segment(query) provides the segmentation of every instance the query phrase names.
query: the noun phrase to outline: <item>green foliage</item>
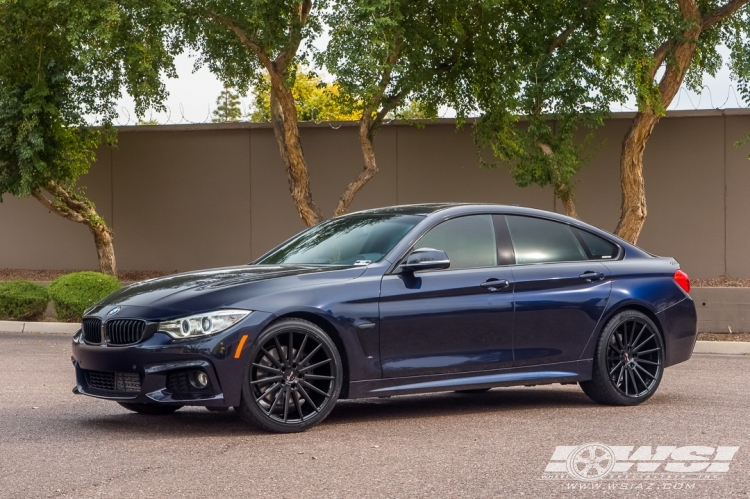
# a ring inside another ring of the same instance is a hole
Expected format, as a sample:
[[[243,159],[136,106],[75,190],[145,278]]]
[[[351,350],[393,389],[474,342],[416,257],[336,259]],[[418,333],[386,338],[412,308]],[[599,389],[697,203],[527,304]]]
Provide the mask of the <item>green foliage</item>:
[[[388,115],[410,119],[436,116],[437,107],[447,100],[448,95],[457,95],[456,88],[447,88],[446,83],[457,81],[446,78],[449,74],[468,70],[468,54],[481,28],[483,1],[479,0],[464,2],[417,0],[333,0],[332,6],[324,18],[330,29],[331,38],[325,52],[317,55],[316,60],[335,76],[341,88],[341,101],[359,113],[372,113],[376,117],[374,128]]]
[[[37,321],[41,319],[49,301],[49,296],[46,287],[27,281],[17,280],[15,281],[0,282],[0,320]]]
[[[97,272],[85,271],[65,275],[58,278],[49,285],[49,293],[54,305],[57,318],[69,322],[80,321],[85,310],[121,287],[120,282],[114,277]]]
[[[224,23],[229,22],[249,37],[249,42],[272,60],[283,53],[284,61],[276,61],[287,73],[287,87],[292,88],[296,67],[305,61],[312,50],[311,42],[321,32],[320,13],[327,7],[327,0],[264,0],[249,2],[240,2],[228,0],[183,0],[177,5],[182,17],[179,26],[181,37],[199,56],[196,62],[196,68],[205,65],[227,86],[238,90],[240,94],[245,94],[251,87],[262,86],[265,69],[257,53],[241,40],[236,33]],[[298,13],[307,8],[311,12],[302,21]],[[307,44],[298,54],[296,47],[301,42]],[[295,53],[288,53],[290,49]]]
[[[584,146],[591,138],[590,131],[608,115],[610,103],[624,100],[626,87],[622,78],[622,59],[620,54],[612,52],[610,44],[615,28],[612,24],[612,3],[594,0],[587,3],[548,0],[532,3],[511,1],[491,6],[485,13],[491,21],[487,28],[498,32],[487,44],[478,45],[473,55],[476,62],[464,86],[474,89],[467,106],[459,106],[460,113],[481,112],[481,117],[475,129],[475,139],[480,147],[488,147],[500,162],[509,165],[513,176],[519,186],[538,185],[553,185],[555,189],[567,192],[574,183],[573,178],[584,162]],[[497,163],[484,162],[493,168]]]
[[[358,119],[358,115],[349,107],[341,102],[339,86],[337,83],[327,83],[314,73],[310,72],[298,71],[295,76],[294,82],[291,89],[299,121],[349,121]],[[270,83],[266,75],[260,83],[253,88],[253,107],[249,116],[252,122],[265,122],[271,120],[270,103]]]
[[[102,137],[113,143],[115,137],[111,125],[116,112],[116,103],[124,88],[135,100],[137,112],[142,115],[149,106],[159,106],[166,94],[161,78],[164,74],[175,76],[172,60],[178,47],[168,28],[175,13],[170,0],[15,0],[0,2],[0,114],[0,200],[4,192],[24,197],[52,182],[65,186],[72,186],[79,176],[87,172]],[[104,128],[89,128],[87,120],[92,120]]]
[[[242,116],[242,112],[240,106],[240,99],[238,94],[230,89],[225,88],[220,94],[216,101],[217,107],[213,112],[213,122],[231,122],[238,121]]]

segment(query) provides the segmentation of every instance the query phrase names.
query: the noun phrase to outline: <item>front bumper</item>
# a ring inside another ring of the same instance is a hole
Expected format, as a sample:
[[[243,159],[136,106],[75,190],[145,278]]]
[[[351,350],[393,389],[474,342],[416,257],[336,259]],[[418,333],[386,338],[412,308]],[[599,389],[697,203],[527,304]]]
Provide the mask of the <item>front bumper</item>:
[[[80,333],[74,337],[72,348],[72,360],[75,370],[77,391],[85,395],[124,402],[193,405],[213,407],[229,407],[239,405],[242,381],[250,347],[272,316],[262,312],[253,312],[235,326],[214,336],[191,340],[174,340],[165,333],[158,332],[136,345],[128,346],[93,345],[85,343]],[[207,375],[209,383],[205,389],[197,389],[188,383],[190,373],[201,371]],[[238,348],[241,342],[244,346],[239,353]]]

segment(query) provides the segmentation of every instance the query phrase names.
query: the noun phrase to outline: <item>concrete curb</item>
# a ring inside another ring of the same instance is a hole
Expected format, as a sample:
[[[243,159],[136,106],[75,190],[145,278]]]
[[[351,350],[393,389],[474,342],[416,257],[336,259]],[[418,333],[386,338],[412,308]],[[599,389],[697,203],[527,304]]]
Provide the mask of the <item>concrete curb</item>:
[[[49,334],[71,336],[80,329],[80,323],[42,322],[31,322],[9,321],[0,321],[0,332],[4,333]]]
[[[740,355],[750,355],[750,342],[720,341],[697,341],[694,349],[694,353],[699,354],[717,354]]]

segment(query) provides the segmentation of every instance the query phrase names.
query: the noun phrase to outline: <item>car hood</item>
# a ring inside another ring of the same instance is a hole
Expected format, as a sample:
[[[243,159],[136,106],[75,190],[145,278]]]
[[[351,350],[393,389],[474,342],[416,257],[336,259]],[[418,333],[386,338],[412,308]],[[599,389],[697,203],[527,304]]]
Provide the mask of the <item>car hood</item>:
[[[199,313],[220,308],[231,307],[233,303],[246,300],[255,296],[292,288],[317,284],[330,280],[353,279],[362,274],[365,270],[364,266],[351,267],[304,265],[244,265],[240,266],[188,272],[139,282],[121,289],[105,298],[89,311],[87,315],[98,315],[119,306],[124,309],[132,307],[156,309],[166,312],[183,313]]]

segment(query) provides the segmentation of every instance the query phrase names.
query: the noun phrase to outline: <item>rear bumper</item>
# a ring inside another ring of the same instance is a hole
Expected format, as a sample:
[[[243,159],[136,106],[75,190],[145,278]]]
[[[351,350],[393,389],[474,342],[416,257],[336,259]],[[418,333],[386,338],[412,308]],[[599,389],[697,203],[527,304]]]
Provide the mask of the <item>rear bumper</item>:
[[[141,343],[131,346],[119,347],[86,344],[78,333],[74,338],[72,348],[72,360],[75,370],[77,392],[94,397],[124,402],[193,405],[213,407],[239,406],[242,380],[247,359],[243,352],[247,352],[271,314],[254,312],[234,328],[213,337],[190,341],[174,341],[168,335],[158,332]],[[198,389],[189,384],[189,374],[200,371],[207,375],[209,382],[205,389]],[[243,350],[237,356],[237,348],[246,334]]]
[[[665,368],[673,365],[689,360],[692,354],[697,338],[697,314],[693,300],[689,296],[686,299],[658,313],[657,316],[663,329],[666,352]]]

